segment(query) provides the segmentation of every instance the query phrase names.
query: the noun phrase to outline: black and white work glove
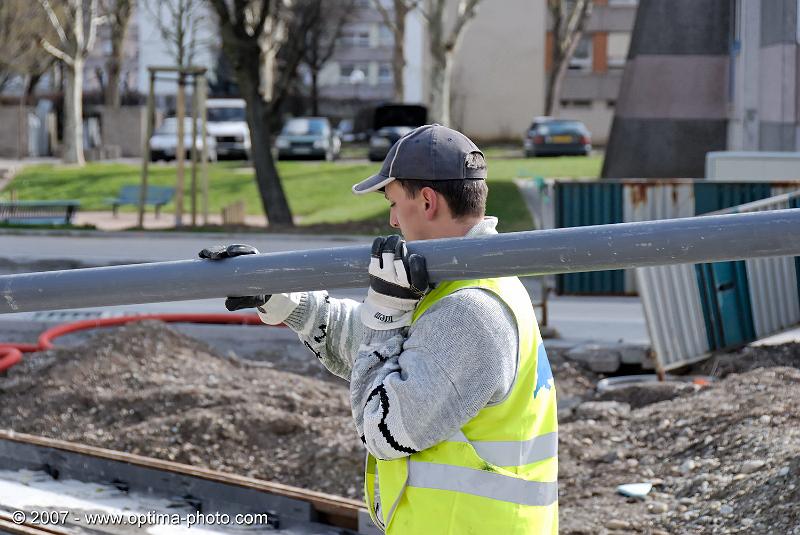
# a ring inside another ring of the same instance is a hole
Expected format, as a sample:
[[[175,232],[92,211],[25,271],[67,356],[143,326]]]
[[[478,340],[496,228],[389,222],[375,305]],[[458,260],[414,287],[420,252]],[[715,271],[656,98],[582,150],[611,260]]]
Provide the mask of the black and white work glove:
[[[410,326],[414,309],[429,287],[428,275],[424,256],[417,254],[409,254],[404,240],[400,236],[394,235],[387,238],[383,237],[376,238],[373,243],[369,268],[370,284],[367,297],[362,305],[360,314],[362,322],[365,326],[374,330],[387,330]]]
[[[224,304],[230,312],[247,308],[256,308],[260,317],[265,324],[276,325],[283,323],[294,310],[300,302],[300,294],[264,294],[251,296],[228,296]],[[254,247],[242,244],[234,244],[226,246],[214,246],[200,250],[199,257],[203,259],[214,260],[220,260],[243,255],[259,254],[258,250]]]

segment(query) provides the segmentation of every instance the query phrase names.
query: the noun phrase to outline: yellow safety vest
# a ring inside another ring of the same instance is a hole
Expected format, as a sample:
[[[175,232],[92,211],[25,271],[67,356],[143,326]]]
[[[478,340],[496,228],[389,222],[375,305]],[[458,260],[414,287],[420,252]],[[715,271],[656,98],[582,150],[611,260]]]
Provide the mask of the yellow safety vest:
[[[415,310],[413,321],[417,320],[433,303],[455,291],[465,288],[481,288],[495,293],[514,312],[519,336],[519,359],[516,379],[508,396],[500,403],[485,407],[453,436],[430,448],[403,458],[386,461],[367,454],[365,481],[365,496],[373,521],[391,535],[453,535],[474,534],[503,535],[558,534],[557,477],[557,415],[555,386],[529,296],[519,278],[503,278],[444,282],[427,294]],[[375,510],[375,471],[378,475],[380,515]]]

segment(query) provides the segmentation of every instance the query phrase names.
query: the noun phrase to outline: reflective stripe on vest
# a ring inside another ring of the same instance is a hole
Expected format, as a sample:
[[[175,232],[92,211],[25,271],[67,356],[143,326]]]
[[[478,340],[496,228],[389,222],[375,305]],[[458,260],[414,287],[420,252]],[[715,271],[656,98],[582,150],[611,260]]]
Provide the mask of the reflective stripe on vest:
[[[467,442],[471,444],[481,458],[497,466],[519,466],[541,461],[557,456],[558,442],[557,431],[532,438],[526,441],[471,441],[460,431],[447,440],[451,442]]]
[[[495,472],[479,470],[453,465],[411,461],[409,464],[408,487],[414,487],[459,492],[497,500],[530,506],[547,506],[556,502],[558,495],[558,482],[540,482],[511,477]]]

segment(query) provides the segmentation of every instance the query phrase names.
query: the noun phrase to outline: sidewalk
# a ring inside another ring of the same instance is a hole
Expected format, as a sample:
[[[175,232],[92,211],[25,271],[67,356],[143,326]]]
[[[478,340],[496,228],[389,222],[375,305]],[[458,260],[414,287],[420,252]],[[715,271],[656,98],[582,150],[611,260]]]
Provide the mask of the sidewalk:
[[[126,212],[120,211],[116,217],[111,211],[82,211],[78,210],[73,220],[73,224],[77,226],[88,225],[94,225],[98,230],[109,231],[118,231],[136,227],[138,223],[138,214],[134,212]],[[175,229],[175,215],[171,213],[162,213],[157,219],[151,208],[145,214],[143,225],[145,229]],[[262,215],[248,215],[245,220],[246,224],[253,227],[266,227],[266,218]],[[210,213],[208,223],[212,225],[222,225],[222,220],[221,214]],[[191,228],[191,211],[183,214],[182,222],[184,227]],[[203,226],[203,214],[197,213],[197,226]]]

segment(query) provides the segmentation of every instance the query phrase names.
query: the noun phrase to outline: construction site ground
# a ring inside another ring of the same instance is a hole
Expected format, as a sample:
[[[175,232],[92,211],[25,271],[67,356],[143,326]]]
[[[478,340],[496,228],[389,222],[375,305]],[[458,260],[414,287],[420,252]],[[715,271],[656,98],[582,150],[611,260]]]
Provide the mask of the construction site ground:
[[[362,496],[363,447],[353,428],[346,383],[325,373],[309,353],[307,366],[290,365],[278,355],[287,342],[286,331],[265,327],[247,327],[264,330],[264,351],[245,360],[230,352],[221,352],[161,322],[144,322],[61,339],[59,349],[31,355],[0,379],[0,421],[9,429],[196,465],[355,498]],[[674,382],[653,386],[633,386],[599,395],[595,390],[599,376],[550,351],[560,399],[560,500],[561,534],[627,533],[800,533],[800,419],[797,408],[800,403],[800,343],[780,346],[748,348],[696,366],[692,373],[719,377],[708,386]],[[654,489],[643,499],[626,498],[616,492],[616,486],[628,483],[651,483]]]

